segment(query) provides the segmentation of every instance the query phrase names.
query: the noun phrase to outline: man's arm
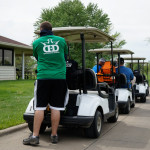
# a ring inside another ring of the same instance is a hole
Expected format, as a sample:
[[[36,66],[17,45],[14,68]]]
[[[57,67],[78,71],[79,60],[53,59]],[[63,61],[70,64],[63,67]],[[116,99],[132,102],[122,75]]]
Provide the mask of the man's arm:
[[[97,72],[97,65],[95,65],[92,69],[96,74]]]
[[[130,80],[133,80],[134,76],[132,70],[129,71],[131,71],[130,76]]]

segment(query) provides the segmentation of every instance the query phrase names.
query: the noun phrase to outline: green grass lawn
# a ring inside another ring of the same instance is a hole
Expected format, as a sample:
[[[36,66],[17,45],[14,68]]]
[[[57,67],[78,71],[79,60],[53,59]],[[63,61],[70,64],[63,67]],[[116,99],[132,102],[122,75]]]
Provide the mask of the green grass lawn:
[[[24,113],[29,102],[33,96],[34,94],[34,80],[17,80],[15,81],[0,81],[0,130],[3,129],[20,124],[25,122],[23,119],[23,113]]]

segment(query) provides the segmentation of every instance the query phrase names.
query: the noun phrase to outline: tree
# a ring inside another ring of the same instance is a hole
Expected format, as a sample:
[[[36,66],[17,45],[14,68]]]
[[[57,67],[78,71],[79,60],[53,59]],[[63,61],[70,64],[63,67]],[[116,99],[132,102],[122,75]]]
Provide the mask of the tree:
[[[102,9],[99,9],[97,4],[89,3],[87,7],[86,7],[82,4],[80,0],[65,0],[60,2],[57,6],[53,8],[43,9],[40,16],[33,26],[35,26],[35,30],[39,30],[40,23],[44,21],[48,21],[52,23],[53,27],[73,26],[90,26],[95,27],[106,33],[110,34],[112,29],[112,25],[110,19],[106,13],[104,13]],[[81,66],[81,44],[70,44],[70,49],[71,57],[74,58]],[[86,51],[86,66],[88,67],[92,67],[95,63],[95,59],[94,54],[90,54]],[[94,44],[86,44],[86,50],[97,48],[110,47],[110,45],[105,45],[101,43],[98,43]],[[118,36],[121,34],[116,32],[113,36],[113,37],[117,38],[114,45],[116,47],[121,47],[126,43],[125,40],[119,40]]]

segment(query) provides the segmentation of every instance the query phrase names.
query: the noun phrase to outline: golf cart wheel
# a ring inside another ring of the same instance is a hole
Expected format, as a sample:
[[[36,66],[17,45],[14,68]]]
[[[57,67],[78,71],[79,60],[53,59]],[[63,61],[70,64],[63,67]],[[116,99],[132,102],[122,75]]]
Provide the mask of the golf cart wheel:
[[[145,95],[141,97],[140,101],[143,103],[147,102],[146,101],[146,95]]]
[[[135,100],[134,98],[132,105],[131,103],[131,108],[134,108],[135,106]]]
[[[112,123],[116,122],[118,120],[119,112],[118,103],[115,110],[115,112],[114,116],[113,116],[108,119],[107,118],[107,122]]]
[[[124,111],[125,114],[129,114],[131,107],[130,103],[130,99],[129,99],[125,108]]]
[[[135,101],[134,101],[131,106],[131,108],[134,108],[135,106]]]
[[[147,89],[146,92],[146,96],[150,95],[149,94],[149,89]]]
[[[135,98],[135,102],[138,102],[138,99],[136,95]]]
[[[85,128],[85,135],[90,138],[95,138],[99,137],[102,129],[102,125],[103,121],[102,117],[101,112],[97,110],[95,114],[93,122],[89,128]]]
[[[41,124],[40,131],[41,134],[45,132],[46,126],[45,124]],[[28,125],[29,130],[32,132],[33,132],[33,122],[29,122]]]

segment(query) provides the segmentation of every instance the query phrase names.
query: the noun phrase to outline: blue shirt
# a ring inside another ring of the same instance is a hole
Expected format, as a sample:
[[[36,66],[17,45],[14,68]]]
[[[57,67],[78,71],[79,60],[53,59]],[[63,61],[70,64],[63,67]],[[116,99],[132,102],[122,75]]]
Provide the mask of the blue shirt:
[[[124,66],[120,66],[120,73],[121,73],[125,74],[127,79],[127,83],[130,83],[131,79],[132,81],[134,77],[132,70],[131,69]],[[116,73],[118,73],[118,68],[116,68]],[[127,88],[127,85],[126,85],[124,86],[123,87],[123,88]],[[131,84],[129,84],[129,88],[131,88]]]
[[[92,69],[96,74],[97,72],[97,65],[95,65]],[[101,68],[101,67],[99,64],[99,72]]]

